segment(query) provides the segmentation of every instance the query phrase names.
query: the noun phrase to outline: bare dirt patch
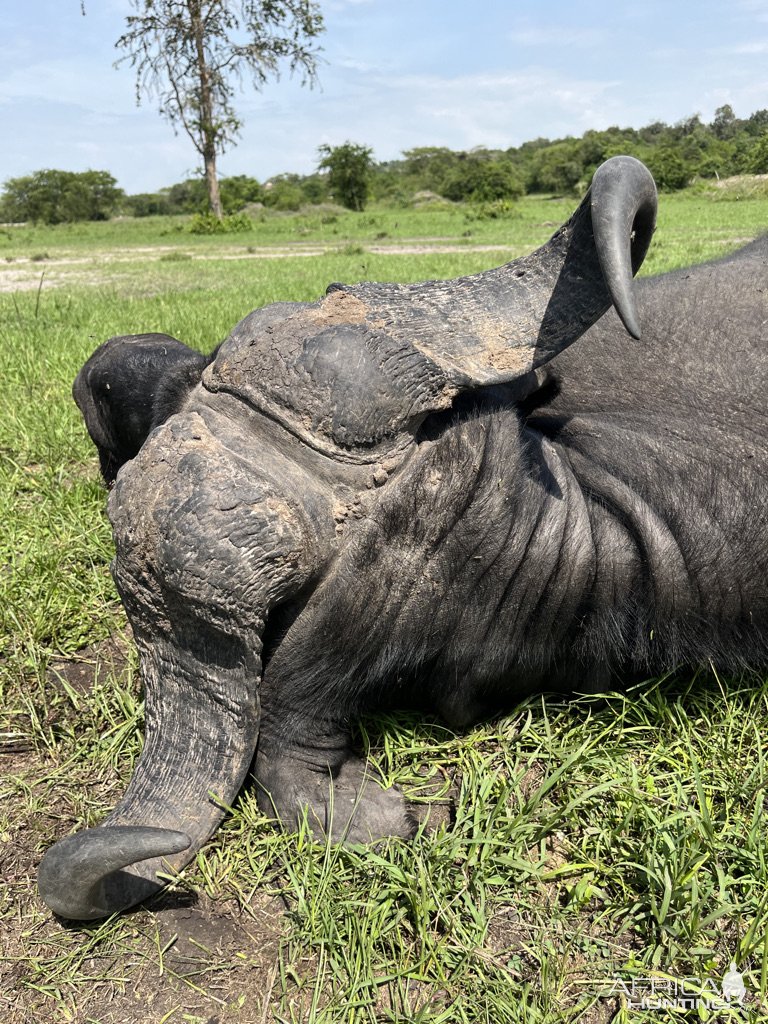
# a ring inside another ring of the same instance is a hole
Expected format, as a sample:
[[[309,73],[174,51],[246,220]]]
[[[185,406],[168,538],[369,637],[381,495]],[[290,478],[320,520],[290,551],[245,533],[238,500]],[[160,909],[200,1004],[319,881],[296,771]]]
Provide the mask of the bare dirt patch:
[[[54,687],[61,687],[64,683],[82,695],[86,694],[108,675],[119,676],[123,675],[127,668],[129,657],[126,640],[115,635],[99,644],[90,646],[81,650],[71,658],[57,657],[50,662],[47,673],[47,680]]]
[[[90,799],[111,800],[119,779],[91,780],[88,766],[59,762],[56,754],[27,748],[0,758],[0,1008],[3,1024],[39,1024],[62,1021],[80,1024],[158,1024],[162,1021],[259,1023],[274,1020],[271,1006],[279,971],[279,955],[286,922],[282,900],[261,889],[248,900],[210,899],[203,892],[191,893],[180,887],[112,921],[81,925],[56,919],[37,896],[36,870],[43,853],[53,839],[72,827],[72,790],[88,791]],[[87,648],[70,658],[54,658],[48,669],[48,686],[85,698],[95,688],[115,681],[129,671],[130,653],[124,636]]]
[[[120,265],[141,262],[155,263],[179,260],[200,262],[219,261],[275,260],[299,257],[316,257],[339,251],[339,243],[296,243],[256,247],[227,247],[197,252],[183,251],[177,246],[147,246],[91,252],[86,256],[67,254],[48,256],[44,260],[21,257],[14,259],[12,264],[0,264],[0,292],[8,293],[38,290],[44,275],[44,288],[55,288],[70,284],[80,286],[101,286],[115,279],[110,271],[119,270]],[[505,245],[481,244],[455,244],[446,239],[415,239],[393,244],[363,244],[364,251],[379,255],[401,255],[452,254],[466,252],[512,252],[512,247]]]
[[[4,946],[0,966],[0,1000],[7,1005],[2,1019],[8,1024],[28,1024],[32,1022],[70,1021],[74,1024],[152,1024],[168,1021],[233,1022],[237,1024],[256,1024],[274,1019],[271,1013],[283,919],[272,898],[259,895],[244,914],[233,904],[212,903],[204,897],[189,897],[186,903],[177,896],[165,897],[167,903],[134,912],[114,927],[114,934],[93,939],[93,931],[48,918],[27,916],[24,930],[4,929]]]

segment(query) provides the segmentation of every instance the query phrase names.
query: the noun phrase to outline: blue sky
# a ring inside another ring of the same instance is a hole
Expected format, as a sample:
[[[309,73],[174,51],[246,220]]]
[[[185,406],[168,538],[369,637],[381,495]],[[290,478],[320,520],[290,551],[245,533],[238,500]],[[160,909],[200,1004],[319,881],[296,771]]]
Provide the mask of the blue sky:
[[[768,0],[612,0],[321,0],[326,21],[319,89],[308,90],[286,76],[258,92],[245,88],[237,105],[245,125],[238,145],[222,156],[221,174],[247,173],[261,180],[282,171],[310,172],[317,164],[317,146],[350,140],[373,147],[377,160],[396,159],[403,149],[423,145],[508,147],[539,136],[554,138],[615,124],[639,127],[657,119],[673,122],[697,112],[708,121],[718,106],[729,102],[741,117],[768,105]],[[186,136],[176,136],[149,101],[136,107],[132,72],[126,67],[114,70],[115,44],[131,6],[128,0],[86,0],[87,16],[81,16],[79,0],[5,0],[0,48],[0,181],[45,167],[110,170],[128,192],[151,191],[180,180],[196,170],[196,154]]]

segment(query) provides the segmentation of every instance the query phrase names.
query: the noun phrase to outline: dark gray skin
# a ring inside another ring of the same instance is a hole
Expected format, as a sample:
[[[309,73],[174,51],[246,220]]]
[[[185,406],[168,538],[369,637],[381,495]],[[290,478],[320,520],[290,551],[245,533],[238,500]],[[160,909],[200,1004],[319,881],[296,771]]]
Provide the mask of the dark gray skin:
[[[57,914],[89,920],[126,907],[161,888],[156,872],[182,867],[212,834],[255,759],[261,806],[290,826],[306,811],[317,830],[351,842],[413,833],[403,795],[371,783],[350,748],[349,725],[363,711],[407,705],[429,708],[458,728],[510,704],[534,688],[582,690],[709,660],[725,671],[768,663],[768,471],[765,343],[768,246],[763,240],[715,264],[631,285],[652,234],[656,192],[642,164],[620,157],[603,166],[575,217],[539,252],[489,273],[442,284],[333,286],[318,304],[281,304],[257,311],[236,327],[179,411],[151,433],[137,456],[122,467],[108,504],[117,547],[113,572],[136,637],[147,698],[146,747],[124,799],[103,824],[56,843],[40,865],[40,892]]]
[[[120,468],[137,454],[151,431],[181,409],[191,389],[199,383],[204,368],[211,362],[215,355],[204,356],[167,334],[152,334],[113,337],[99,347],[82,368],[73,385],[73,396],[84,419],[90,436],[98,450],[101,472],[107,486],[111,487]]]

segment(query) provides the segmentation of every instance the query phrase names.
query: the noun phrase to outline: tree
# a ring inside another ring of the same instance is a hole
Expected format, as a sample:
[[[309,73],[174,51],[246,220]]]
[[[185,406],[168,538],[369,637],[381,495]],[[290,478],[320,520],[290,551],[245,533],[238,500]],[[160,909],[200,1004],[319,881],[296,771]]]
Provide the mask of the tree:
[[[768,109],[760,109],[748,117],[745,122],[745,130],[749,135],[760,136],[768,129]]]
[[[761,174],[768,173],[768,130],[751,149],[749,156],[749,170],[755,174]]]
[[[444,187],[455,170],[461,155],[445,147],[425,146],[404,151],[404,174],[412,191],[431,191],[442,195]]]
[[[49,224],[78,221],[107,219],[123,195],[122,190],[118,188],[114,177],[106,171],[88,171],[79,173],[46,168],[24,177],[14,178],[6,181],[0,206],[1,212],[0,219],[12,221],[34,221]]]
[[[456,201],[466,200],[488,202],[505,199],[517,199],[525,193],[524,184],[510,163],[504,160],[496,160],[471,155],[464,160],[457,163],[456,168],[443,186],[443,194],[446,198]]]
[[[233,214],[241,211],[250,204],[263,201],[263,191],[259,182],[254,178],[244,175],[237,175],[221,179],[221,197],[224,214]]]
[[[672,191],[681,189],[687,186],[696,170],[686,163],[677,150],[669,146],[658,146],[651,152],[647,163],[659,188],[665,191]]]
[[[328,183],[331,194],[344,206],[355,211],[362,211],[366,204],[369,192],[372,163],[372,149],[347,141],[342,145],[334,147],[323,145],[317,150],[321,159],[318,165],[319,169],[328,171]]]
[[[725,104],[716,109],[714,118],[711,125],[711,128],[716,137],[720,139],[729,139],[733,137],[738,130],[739,125],[731,104]]]
[[[126,196],[122,205],[124,210],[131,215],[138,218],[153,216],[165,216],[172,212],[167,193],[140,193]]]
[[[553,192],[559,194],[572,193],[584,176],[584,165],[580,151],[581,147],[579,140],[566,139],[537,150],[534,154],[528,168],[528,190],[534,192]]]
[[[168,196],[170,212],[176,214],[202,213],[208,208],[206,182],[201,178],[189,178],[164,190]]]
[[[318,204],[323,202],[327,197],[327,182],[324,177],[319,174],[314,174],[300,178],[300,185],[303,201],[310,204]]]
[[[301,187],[301,177],[296,174],[280,174],[270,179],[264,186],[264,202],[266,206],[282,211],[296,211],[300,209],[304,198]]]
[[[127,61],[135,71],[137,103],[144,94],[157,97],[160,112],[177,131],[180,126],[190,138],[202,161],[211,211],[220,219],[223,213],[216,167],[217,158],[238,135],[242,126],[234,108],[235,86],[247,75],[257,89],[276,76],[286,61],[291,73],[300,71],[303,85],[315,83],[319,51],[311,43],[325,28],[318,4],[315,0],[130,0],[137,13],[126,18],[127,29],[115,46],[127,52],[117,63]]]

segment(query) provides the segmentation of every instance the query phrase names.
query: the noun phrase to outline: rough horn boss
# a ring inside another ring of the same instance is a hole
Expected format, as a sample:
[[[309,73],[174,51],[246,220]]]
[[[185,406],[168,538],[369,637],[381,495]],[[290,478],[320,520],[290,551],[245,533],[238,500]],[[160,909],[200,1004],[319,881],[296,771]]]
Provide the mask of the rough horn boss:
[[[278,303],[248,315],[208,360],[162,334],[110,339],[77,376],[74,392],[113,488],[108,506],[117,550],[112,570],[137,642],[146,697],[146,745],[124,797],[102,825],[54,844],[40,864],[39,891],[56,914],[89,920],[126,908],[162,888],[157,874],[180,869],[211,836],[241,786],[255,754],[261,805],[290,826],[307,808],[316,829],[354,841],[413,832],[403,795],[368,782],[364,764],[350,753],[349,719],[370,708],[420,703],[459,725],[513,701],[543,679],[571,681],[633,659],[632,651],[592,651],[575,624],[610,611],[612,584],[618,601],[626,598],[622,574],[644,569],[626,523],[609,539],[624,559],[611,585],[595,560],[612,527],[604,505],[593,506],[554,436],[532,425],[558,393],[557,360],[613,305],[630,335],[639,336],[632,281],[655,229],[656,193],[650,173],[632,157],[605,162],[573,217],[537,252],[480,275],[414,285],[332,285],[324,298],[312,304]],[[623,327],[608,344],[625,351]]]

